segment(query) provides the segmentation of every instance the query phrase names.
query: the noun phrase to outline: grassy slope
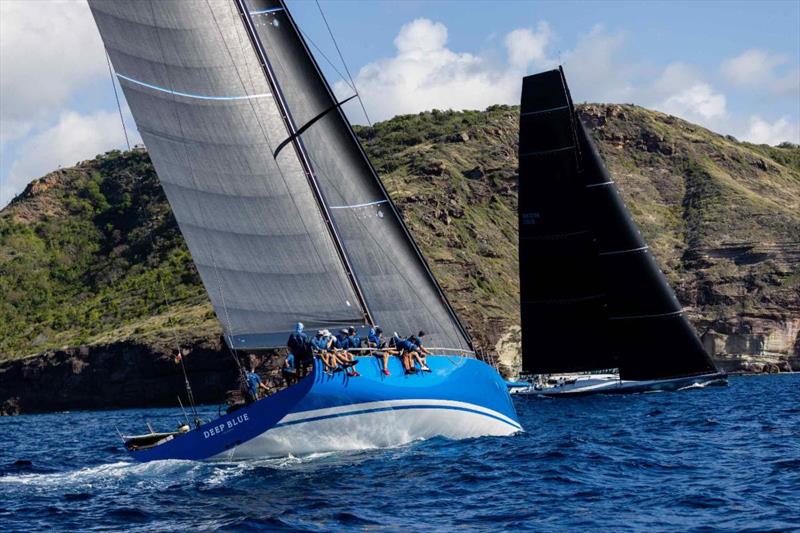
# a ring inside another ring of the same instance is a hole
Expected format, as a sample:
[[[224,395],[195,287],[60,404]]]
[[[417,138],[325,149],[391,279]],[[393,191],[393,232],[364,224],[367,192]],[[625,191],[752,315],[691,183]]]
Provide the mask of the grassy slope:
[[[145,152],[113,152],[38,180],[0,214],[0,358],[16,357],[62,346],[136,339],[158,346],[168,344],[174,332],[183,339],[216,336],[220,330]],[[581,109],[634,215],[685,304],[691,306],[695,317],[707,322],[732,320],[744,310],[750,316],[800,317],[800,276],[796,262],[800,227],[800,148],[773,148],[740,143],[672,117],[633,106],[588,106]],[[433,112],[403,116],[357,131],[452,302],[482,346],[491,346],[518,318],[516,228],[517,108],[496,105],[483,112]]]

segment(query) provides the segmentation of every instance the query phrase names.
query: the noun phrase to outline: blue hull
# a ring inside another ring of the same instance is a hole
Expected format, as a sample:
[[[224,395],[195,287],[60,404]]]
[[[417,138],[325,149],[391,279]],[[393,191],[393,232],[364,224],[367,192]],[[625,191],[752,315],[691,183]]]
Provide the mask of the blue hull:
[[[382,375],[379,358],[369,356],[358,358],[360,377],[348,377],[342,372],[329,375],[323,372],[318,361],[312,373],[293,386],[154,447],[131,452],[138,461],[172,459],[195,460],[228,460],[291,455],[398,445],[415,440],[441,436],[452,438],[467,438],[488,435],[509,435],[522,430],[504,381],[493,368],[478,360],[458,357],[428,356],[428,364],[433,372],[404,375],[399,360],[390,357],[391,376]]]

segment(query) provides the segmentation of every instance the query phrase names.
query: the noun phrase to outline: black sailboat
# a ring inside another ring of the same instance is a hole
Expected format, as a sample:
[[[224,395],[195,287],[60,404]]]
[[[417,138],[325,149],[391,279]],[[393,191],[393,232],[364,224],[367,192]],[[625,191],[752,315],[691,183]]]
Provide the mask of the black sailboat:
[[[576,114],[562,68],[524,78],[520,114],[519,160],[519,215],[520,275],[523,372],[535,376],[535,384],[524,392],[539,394],[580,394],[675,389],[724,381],[687,319],[680,304],[627,209],[590,136]]]

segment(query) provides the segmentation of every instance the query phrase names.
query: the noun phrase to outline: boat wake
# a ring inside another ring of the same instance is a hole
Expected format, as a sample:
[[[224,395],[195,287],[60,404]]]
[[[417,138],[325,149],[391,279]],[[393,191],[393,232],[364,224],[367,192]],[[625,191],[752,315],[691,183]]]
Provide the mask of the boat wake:
[[[333,466],[339,466],[344,462],[349,464],[358,463],[374,457],[375,447],[365,447],[355,450],[316,453],[300,456],[289,455],[284,457],[263,459],[244,459],[237,461],[224,461],[206,462],[168,459],[144,463],[123,461],[87,467],[69,471],[38,473],[30,472],[0,475],[0,485],[48,489],[73,490],[110,488],[133,484],[141,487],[164,488],[171,486],[177,481],[200,484],[211,487],[225,485],[232,480],[247,475],[255,470],[265,469],[282,471]],[[403,448],[409,445],[392,448]]]
[[[12,484],[45,487],[49,486],[70,487],[105,485],[115,485],[121,482],[139,481],[144,482],[150,480],[165,479],[173,476],[189,474],[200,465],[192,461],[172,460],[148,463],[118,462],[105,464],[82,468],[76,470],[53,473],[31,473],[9,474],[0,477],[0,484]]]

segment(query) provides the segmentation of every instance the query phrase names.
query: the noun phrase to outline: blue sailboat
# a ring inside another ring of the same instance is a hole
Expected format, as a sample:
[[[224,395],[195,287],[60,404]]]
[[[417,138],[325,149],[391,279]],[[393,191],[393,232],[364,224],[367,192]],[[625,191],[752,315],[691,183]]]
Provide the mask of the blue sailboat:
[[[89,0],[89,4],[117,76],[231,350],[245,352],[283,347],[298,319],[310,330],[335,330],[355,324],[362,331],[379,324],[386,330],[408,333],[423,329],[434,354],[428,357],[429,373],[405,375],[398,360],[390,360],[390,376],[383,373],[380,361],[372,355],[358,357],[360,377],[325,373],[318,360],[309,374],[291,387],[206,423],[166,433],[152,433],[126,438],[127,447],[138,460],[254,458],[396,445],[437,436],[457,438],[513,434],[521,429],[505,384],[494,368],[476,358],[472,341],[448,301],[355,136],[334,94],[326,81],[284,3],[277,0],[207,0],[199,3],[176,0]]]

